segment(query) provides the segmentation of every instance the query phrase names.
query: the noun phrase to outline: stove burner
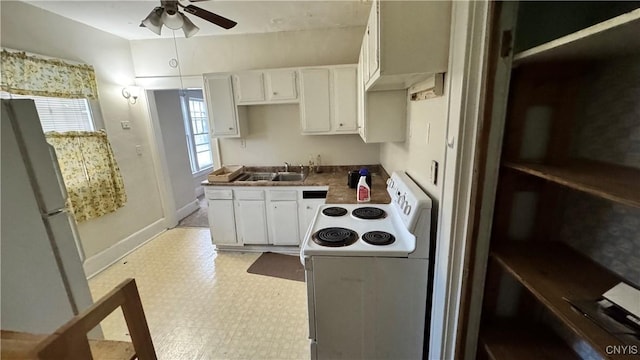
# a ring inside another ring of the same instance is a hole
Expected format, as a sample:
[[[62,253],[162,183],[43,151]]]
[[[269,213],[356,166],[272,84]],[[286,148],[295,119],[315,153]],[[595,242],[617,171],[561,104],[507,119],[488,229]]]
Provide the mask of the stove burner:
[[[389,245],[395,242],[395,238],[392,234],[382,231],[371,231],[366,233],[362,236],[362,240],[372,245]]]
[[[384,210],[374,207],[361,207],[353,210],[352,215],[357,218],[368,220],[379,219],[385,218],[387,214]]]
[[[337,227],[332,227],[328,228],[321,229],[312,235],[312,238],[314,242],[322,246],[335,247],[347,246],[352,244],[358,240],[358,234],[354,231],[349,229]]]
[[[322,210],[323,214],[327,216],[333,217],[337,217],[341,216],[346,215],[348,211],[344,208],[340,207],[329,207]]]

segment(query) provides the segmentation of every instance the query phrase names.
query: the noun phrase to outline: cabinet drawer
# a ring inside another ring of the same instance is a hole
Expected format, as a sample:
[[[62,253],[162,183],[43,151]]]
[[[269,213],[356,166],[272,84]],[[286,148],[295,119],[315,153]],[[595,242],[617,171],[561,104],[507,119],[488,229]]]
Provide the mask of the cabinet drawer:
[[[235,190],[234,192],[237,200],[264,200],[265,196],[263,190]]]
[[[297,193],[299,193],[295,190],[274,190],[270,191],[270,199],[273,201],[297,200]]]
[[[205,189],[206,198],[208,199],[217,200],[215,199],[224,200],[229,200],[233,199],[232,189],[215,189],[217,190],[211,189]]]

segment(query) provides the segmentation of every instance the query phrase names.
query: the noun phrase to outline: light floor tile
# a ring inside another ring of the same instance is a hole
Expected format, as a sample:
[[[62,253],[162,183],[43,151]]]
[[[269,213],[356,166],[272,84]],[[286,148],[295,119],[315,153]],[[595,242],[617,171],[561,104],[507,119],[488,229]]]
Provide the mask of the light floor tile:
[[[217,253],[211,243],[209,230],[198,228],[175,228],[166,232],[91,279],[89,283],[94,299],[98,299],[126,278],[135,277],[158,358],[167,360],[248,359],[309,359],[308,325],[306,305],[306,285],[301,282],[246,273],[247,268],[261,255],[254,253]],[[105,319],[101,324],[106,339],[131,341],[122,314],[118,311]]]

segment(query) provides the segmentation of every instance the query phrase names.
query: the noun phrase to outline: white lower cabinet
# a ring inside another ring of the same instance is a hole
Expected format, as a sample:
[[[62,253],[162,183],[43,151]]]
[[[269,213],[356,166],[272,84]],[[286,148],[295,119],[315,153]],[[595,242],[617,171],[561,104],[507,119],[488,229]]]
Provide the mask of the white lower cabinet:
[[[205,192],[208,203],[208,218],[210,226],[212,242],[218,245],[238,245],[236,233],[236,223],[232,193],[232,190],[221,190],[207,189]]]
[[[299,245],[298,222],[298,204],[297,200],[298,196],[298,189],[273,189],[267,191],[267,198],[269,202],[268,220],[268,224],[271,238],[270,239],[271,244],[276,245]]]
[[[269,243],[264,195],[264,190],[234,190],[235,202],[235,209],[236,221],[238,232],[238,242],[242,244],[267,244]]]
[[[243,245],[299,246],[315,214],[317,207],[325,202],[324,198],[305,198],[305,192],[311,196],[326,196],[326,187],[296,188],[280,189],[272,187],[259,189],[243,187],[216,188],[208,187],[205,191],[209,206],[208,216],[213,244],[219,245],[237,245],[240,250]]]
[[[299,245],[300,240],[298,232],[298,210],[297,201],[272,201],[270,204],[270,220],[269,224],[272,236],[272,245]]]

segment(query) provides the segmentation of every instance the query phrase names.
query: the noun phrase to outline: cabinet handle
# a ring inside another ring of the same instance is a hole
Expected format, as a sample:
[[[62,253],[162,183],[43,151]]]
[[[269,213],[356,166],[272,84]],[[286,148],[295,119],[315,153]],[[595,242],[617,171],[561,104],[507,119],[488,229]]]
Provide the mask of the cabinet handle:
[[[273,95],[277,95],[279,93],[277,92],[273,92]]]
[[[232,126],[231,128],[230,126],[229,130],[233,130]]]
[[[342,127],[343,125],[344,124],[340,123],[339,126]]]
[[[309,206],[305,207],[310,210],[312,208]]]

